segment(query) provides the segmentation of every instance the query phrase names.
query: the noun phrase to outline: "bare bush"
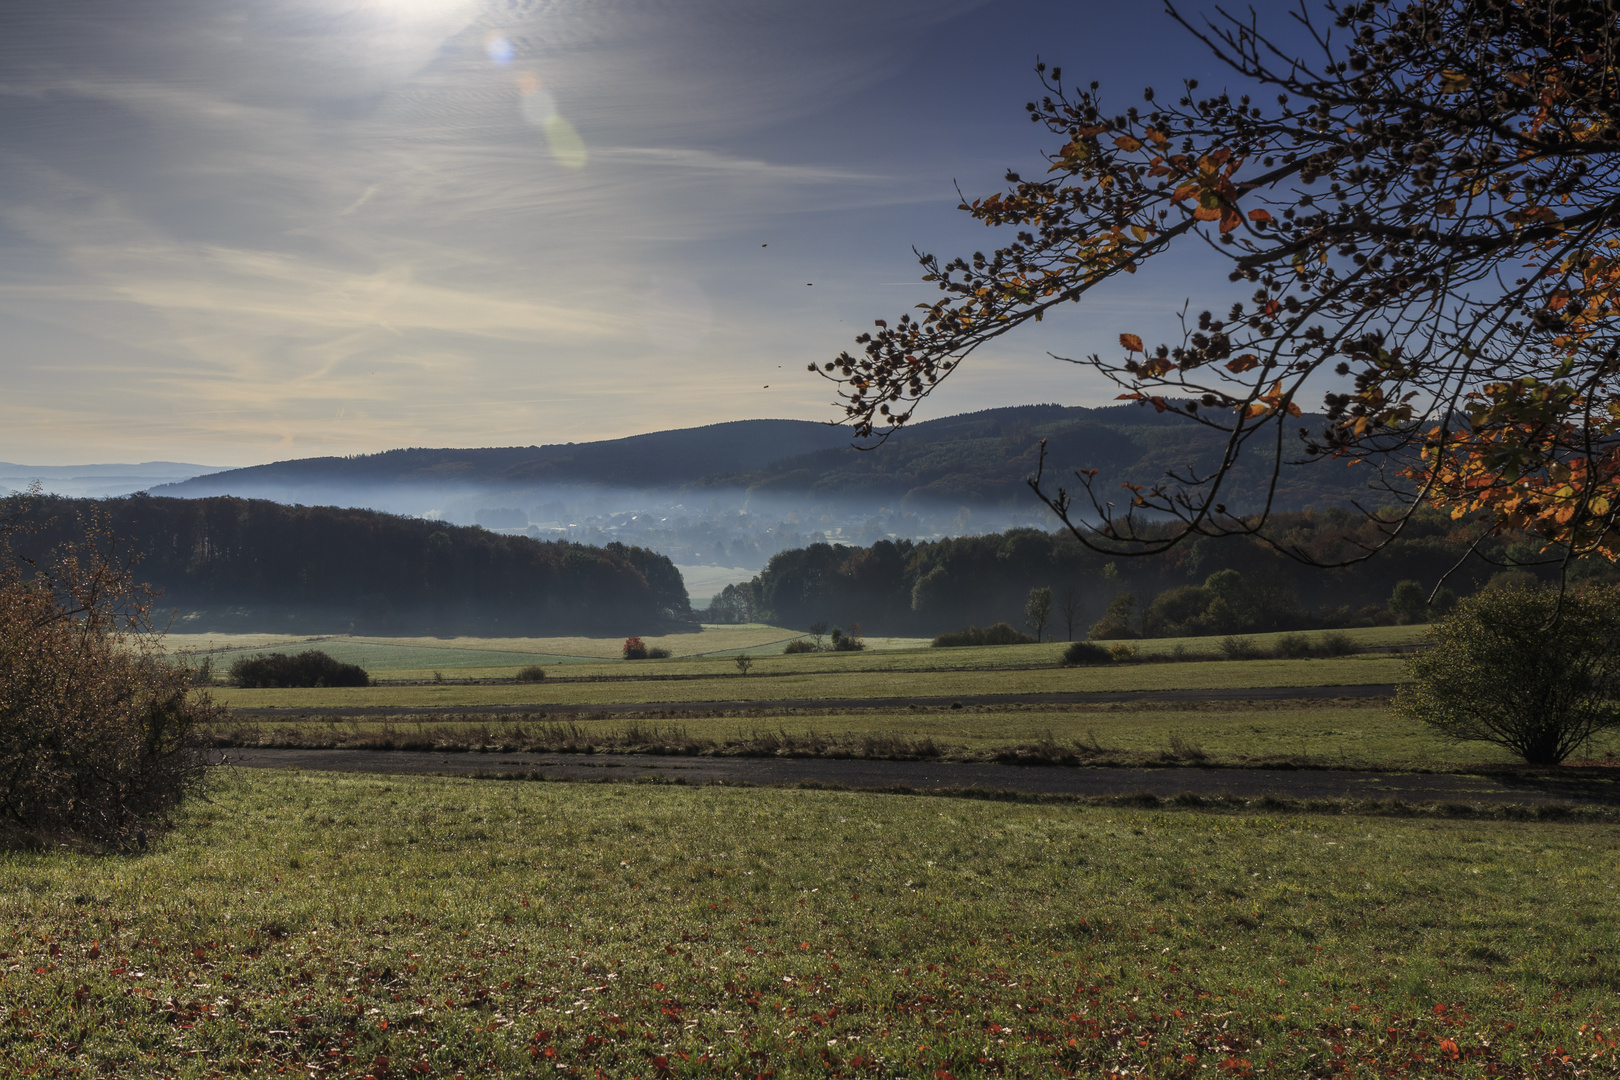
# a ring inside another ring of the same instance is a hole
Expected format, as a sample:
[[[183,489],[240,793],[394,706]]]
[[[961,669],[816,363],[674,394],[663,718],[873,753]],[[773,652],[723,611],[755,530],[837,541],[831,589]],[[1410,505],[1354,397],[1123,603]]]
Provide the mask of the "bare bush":
[[[166,657],[149,620],[149,595],[136,586],[101,518],[84,520],[84,540],[60,548],[36,564],[13,551],[20,505],[13,501],[0,525],[0,771],[0,830],[10,844],[76,841],[115,845],[144,840],[206,776],[198,729],[224,712],[193,686],[195,671]]]

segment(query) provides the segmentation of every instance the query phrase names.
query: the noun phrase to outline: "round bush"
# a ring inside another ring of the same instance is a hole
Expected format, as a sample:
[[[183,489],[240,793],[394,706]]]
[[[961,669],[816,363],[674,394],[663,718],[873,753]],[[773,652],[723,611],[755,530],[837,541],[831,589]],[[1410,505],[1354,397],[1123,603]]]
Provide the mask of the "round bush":
[[[238,659],[229,669],[232,684],[244,688],[305,688],[362,687],[371,685],[369,675],[360,665],[342,663],[323,651],[309,650],[296,655],[276,653]]]
[[[1108,648],[1090,641],[1074,641],[1067,646],[1061,657],[1061,664],[1066,667],[1079,666],[1092,666],[1109,664],[1113,661]]]
[[[546,674],[545,670],[539,665],[529,665],[520,669],[514,677],[515,681],[521,683],[536,683],[544,681]]]
[[[1513,586],[1486,591],[1460,603],[1453,613],[1430,627],[1432,646],[1408,660],[1409,684],[1398,688],[1395,714],[1425,723],[1450,739],[1488,741],[1512,751],[1533,765],[1556,765],[1583,747],[1597,731],[1620,725],[1620,586],[1593,586],[1561,597],[1557,590]]]
[[[783,650],[784,655],[811,653],[818,651],[815,645],[810,641],[802,639],[796,639],[787,643]]]

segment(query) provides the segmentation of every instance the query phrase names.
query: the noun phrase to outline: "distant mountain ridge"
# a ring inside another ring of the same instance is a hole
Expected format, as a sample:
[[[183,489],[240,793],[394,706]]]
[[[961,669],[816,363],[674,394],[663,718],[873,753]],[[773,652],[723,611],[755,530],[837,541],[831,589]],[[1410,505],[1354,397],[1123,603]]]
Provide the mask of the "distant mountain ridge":
[[[1047,440],[1049,480],[1074,488],[1073,471],[1098,467],[1103,483],[1159,481],[1169,469],[1207,471],[1221,458],[1225,435],[1185,419],[1132,405],[1092,408],[1052,405],[998,408],[921,422],[897,431],[885,444],[865,450],[852,446],[850,429],[806,421],[755,420],[664,431],[598,442],[484,449],[405,449],[364,456],[300,459],[220,472],[154,488],[152,494],[191,497],[225,494],[310,504],[341,503],[354,489],[484,489],[492,500],[508,496],[515,501],[546,488],[608,488],[693,495],[735,489],[766,499],[876,502],[885,504],[1010,506],[1032,500],[1024,480],[1036,470],[1039,441]],[[1274,499],[1279,509],[1346,504],[1367,495],[1365,470],[1346,469],[1340,461],[1285,468]],[[1226,488],[1226,503],[1235,509],[1264,500],[1271,477],[1270,461],[1253,456],[1235,468]],[[1301,424],[1318,429],[1324,418],[1306,415]]]
[[[684,429],[668,430],[596,442],[479,449],[398,449],[370,455],[298,459],[227,471],[154,488],[152,494],[192,497],[220,494],[277,498],[269,490],[318,492],[325,488],[359,485],[471,485],[500,489],[582,485],[636,489],[681,487],[711,476],[737,474],[760,469],[779,459],[849,445],[849,430],[804,420],[748,420]]]

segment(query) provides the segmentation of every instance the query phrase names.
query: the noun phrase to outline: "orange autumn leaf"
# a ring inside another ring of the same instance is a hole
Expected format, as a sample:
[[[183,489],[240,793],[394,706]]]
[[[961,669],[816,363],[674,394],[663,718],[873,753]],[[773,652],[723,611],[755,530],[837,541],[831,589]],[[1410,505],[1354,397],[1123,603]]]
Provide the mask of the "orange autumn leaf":
[[[1134,352],[1145,353],[1145,348],[1142,340],[1138,335],[1127,333],[1123,333],[1119,335],[1119,340],[1122,347],[1129,351]]]

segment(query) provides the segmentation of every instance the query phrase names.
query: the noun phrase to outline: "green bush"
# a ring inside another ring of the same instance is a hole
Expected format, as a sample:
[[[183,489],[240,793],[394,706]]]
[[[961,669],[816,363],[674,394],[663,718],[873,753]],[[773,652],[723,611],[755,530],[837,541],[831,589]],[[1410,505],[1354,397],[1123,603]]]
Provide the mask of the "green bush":
[[[839,627],[833,627],[830,634],[831,650],[840,652],[849,651],[860,651],[864,649],[864,641],[860,634],[859,624],[855,623],[851,633],[846,633]]]
[[[1067,646],[1061,656],[1061,664],[1066,667],[1081,666],[1093,666],[1109,664],[1113,662],[1109,649],[1101,645],[1088,641],[1074,641]]]
[[[310,650],[294,655],[276,653],[240,658],[230,666],[230,679],[234,685],[244,688],[300,688],[361,687],[370,685],[370,677],[360,665],[342,663],[323,651]]]
[[[937,636],[931,644],[935,647],[962,647],[1025,644],[1034,643],[1036,639],[1015,629],[1003,621],[983,629],[976,626],[969,626],[960,631],[945,633]]]
[[[1433,625],[1429,633],[1433,645],[1408,660],[1409,684],[1399,688],[1395,701],[1395,714],[1424,723],[1451,739],[1489,742],[1513,751],[1530,764],[1554,766],[1582,748],[1597,731],[1620,725],[1620,586],[1592,586],[1561,597],[1557,590],[1506,585],[1460,602],[1454,613]]]
[[[813,642],[803,639],[796,639],[787,643],[783,650],[785,655],[812,653],[820,651]]]
[[[1311,639],[1304,634],[1297,633],[1285,634],[1277,641],[1276,648],[1277,655],[1282,658],[1293,659],[1299,659],[1311,657],[1315,651]]]
[[[537,683],[546,680],[546,671],[540,665],[529,665],[520,669],[513,678],[517,683]]]
[[[1252,638],[1232,635],[1228,635],[1220,641],[1220,648],[1227,658],[1231,660],[1246,660],[1261,657],[1262,651],[1259,646]]]
[[[657,646],[652,646],[647,648],[646,658],[651,659],[666,659],[672,656],[671,650],[665,647]]]
[[[1330,631],[1319,636],[1315,647],[1317,652],[1323,657],[1338,657],[1353,654],[1356,650],[1356,644],[1351,635],[1342,631]]]

